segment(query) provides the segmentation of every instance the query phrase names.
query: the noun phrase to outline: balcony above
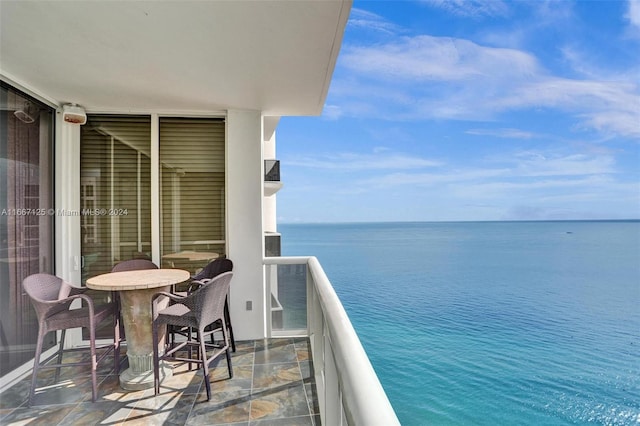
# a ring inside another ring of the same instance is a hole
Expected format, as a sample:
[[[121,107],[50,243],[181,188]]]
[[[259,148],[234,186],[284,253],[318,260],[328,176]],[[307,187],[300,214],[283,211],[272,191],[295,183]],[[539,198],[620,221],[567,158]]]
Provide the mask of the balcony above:
[[[280,179],[280,164],[279,160],[265,160],[264,163],[265,176],[264,179],[264,196],[270,196],[276,193],[281,189],[283,185]]]

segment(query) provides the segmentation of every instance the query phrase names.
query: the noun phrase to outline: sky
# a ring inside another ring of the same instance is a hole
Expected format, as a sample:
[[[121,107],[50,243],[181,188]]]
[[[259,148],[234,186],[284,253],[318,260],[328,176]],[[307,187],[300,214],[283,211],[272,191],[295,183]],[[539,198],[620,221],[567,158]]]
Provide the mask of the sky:
[[[277,194],[278,223],[430,221],[640,219],[640,0],[576,1],[431,0],[417,1],[355,1],[354,1],[322,115],[318,117],[282,117],[276,137],[283,187]]]

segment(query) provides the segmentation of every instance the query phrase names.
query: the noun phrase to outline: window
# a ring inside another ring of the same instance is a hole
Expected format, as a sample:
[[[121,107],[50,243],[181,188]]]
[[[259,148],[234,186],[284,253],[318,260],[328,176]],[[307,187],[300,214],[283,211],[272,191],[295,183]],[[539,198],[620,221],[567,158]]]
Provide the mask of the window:
[[[110,116],[90,115],[86,124],[81,127],[81,228],[81,238],[83,262],[83,283],[88,277],[111,271],[112,267],[120,261],[136,258],[151,258],[151,166],[150,157],[151,137],[150,116]]]
[[[145,116],[89,115],[87,124],[81,127],[81,229],[83,264],[83,279],[110,271],[117,262],[134,258],[151,258],[151,148],[154,142],[151,138],[151,117]],[[159,119],[159,134],[160,170],[160,238],[161,266],[180,268],[195,272],[209,261],[226,253],[225,202],[225,124],[222,118],[170,118]]]
[[[161,240],[162,263],[164,267],[178,267],[195,272],[213,258],[225,255],[225,125],[222,119],[168,118],[160,118],[161,202]]]

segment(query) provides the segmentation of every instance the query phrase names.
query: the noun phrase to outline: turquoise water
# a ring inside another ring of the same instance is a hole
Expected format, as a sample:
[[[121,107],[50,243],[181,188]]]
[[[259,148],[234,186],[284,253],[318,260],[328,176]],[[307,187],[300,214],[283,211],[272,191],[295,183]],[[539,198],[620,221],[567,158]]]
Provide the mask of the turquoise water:
[[[402,424],[407,425],[491,425],[640,424],[640,221],[621,222],[519,222],[281,225],[283,255],[313,255],[318,257],[344,305]]]

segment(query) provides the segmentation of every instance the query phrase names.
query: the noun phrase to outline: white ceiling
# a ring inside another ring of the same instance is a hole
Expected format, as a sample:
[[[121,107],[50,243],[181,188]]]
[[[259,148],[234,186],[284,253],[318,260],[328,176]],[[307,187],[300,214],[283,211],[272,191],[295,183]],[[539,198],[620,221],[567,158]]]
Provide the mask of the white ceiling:
[[[57,103],[78,103],[89,111],[174,112],[206,113],[228,109],[247,109],[263,111],[264,115],[315,115],[321,113],[351,7],[351,0],[156,1],[27,1],[0,0],[0,74]]]

